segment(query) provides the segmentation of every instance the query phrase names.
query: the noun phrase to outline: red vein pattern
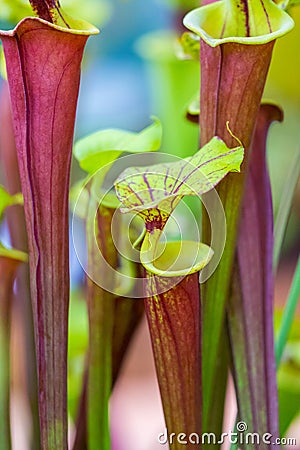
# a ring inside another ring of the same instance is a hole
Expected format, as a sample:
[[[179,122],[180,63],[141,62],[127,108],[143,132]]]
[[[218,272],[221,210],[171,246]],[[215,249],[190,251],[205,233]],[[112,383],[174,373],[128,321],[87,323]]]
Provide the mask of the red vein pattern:
[[[199,273],[188,275],[178,284],[162,294],[155,294],[166,289],[170,282],[174,285],[174,279],[159,277],[148,273],[145,282],[145,307],[151,338],[157,374],[168,433],[185,433],[188,437],[192,432],[200,435],[201,425],[201,315],[199,284]],[[169,448],[174,450],[181,449],[182,445],[175,438]],[[200,445],[188,443],[184,448],[191,449],[200,449]]]

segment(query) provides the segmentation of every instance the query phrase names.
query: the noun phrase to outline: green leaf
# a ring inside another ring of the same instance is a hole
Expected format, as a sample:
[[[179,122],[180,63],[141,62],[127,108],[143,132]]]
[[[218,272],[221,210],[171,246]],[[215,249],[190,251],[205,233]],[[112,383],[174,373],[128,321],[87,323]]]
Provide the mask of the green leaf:
[[[149,152],[159,150],[162,136],[162,127],[160,121],[154,117],[154,123],[140,132],[136,133],[117,129],[111,129],[99,131],[88,136],[76,142],[73,152],[82,169],[89,173],[88,177],[76,183],[72,188],[70,194],[70,206],[75,215],[82,219],[86,218],[87,211],[90,194],[97,200],[107,207],[116,208],[119,206],[119,202],[114,193],[110,193],[103,196],[102,187],[104,179],[115,160],[124,152],[133,153]]]
[[[213,252],[210,247],[201,243],[192,241],[160,242],[162,231],[169,217],[180,201],[186,195],[190,196],[200,195],[210,190],[226,176],[228,172],[239,171],[243,158],[244,152],[241,146],[230,150],[219,137],[214,137],[211,141],[191,157],[174,162],[143,167],[135,167],[127,169],[120,175],[115,184],[117,196],[122,204],[122,213],[136,211],[144,220],[147,232],[143,241],[140,254],[141,262],[148,272],[161,276],[174,277],[183,276],[200,271],[211,259]]]
[[[280,8],[271,0],[250,0],[246,1],[246,6],[242,8],[240,2],[235,0],[222,0],[193,10],[184,17],[184,25],[189,29],[198,35],[209,45],[214,47],[227,42],[234,42],[248,44],[261,44],[269,42],[278,38],[290,31],[294,27],[294,22],[289,15]]]
[[[162,135],[162,129],[160,121],[155,118],[153,124],[138,133],[131,132],[118,129],[108,129],[94,133],[80,140],[75,144],[74,151],[74,156],[78,161],[82,169],[90,174],[92,174],[105,167],[106,174],[114,161],[124,152],[137,153],[154,151],[159,149]]]
[[[176,162],[155,165],[147,167],[133,167],[125,170],[116,181],[115,186],[117,195],[123,206],[121,212],[137,211],[150,227],[157,228],[162,230],[168,218],[179,202],[185,195],[201,195],[210,190],[217,184],[230,172],[238,172],[243,159],[244,152],[241,146],[231,149],[218,137],[215,137],[194,155]]]

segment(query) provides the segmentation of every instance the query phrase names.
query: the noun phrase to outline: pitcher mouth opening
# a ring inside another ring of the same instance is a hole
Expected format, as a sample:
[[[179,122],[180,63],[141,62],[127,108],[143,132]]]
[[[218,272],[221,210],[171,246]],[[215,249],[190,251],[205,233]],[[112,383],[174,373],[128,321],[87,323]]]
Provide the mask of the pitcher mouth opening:
[[[185,276],[199,271],[207,265],[213,256],[213,250],[207,245],[200,242],[192,241],[173,241],[167,242],[155,241],[151,239],[151,235],[147,234],[143,242],[141,250],[141,262],[148,272],[165,277],[172,277]]]
[[[250,35],[243,35],[237,32],[237,26],[235,18],[228,7],[227,0],[220,0],[220,1],[197,8],[189,12],[184,18],[183,22],[185,27],[197,34],[209,45],[215,47],[224,43],[237,43],[249,45],[265,44],[274,40],[284,35],[294,27],[294,21],[289,15],[272,2],[268,2],[268,15],[265,19],[266,23],[262,25],[258,22],[255,26],[255,31],[250,33]]]

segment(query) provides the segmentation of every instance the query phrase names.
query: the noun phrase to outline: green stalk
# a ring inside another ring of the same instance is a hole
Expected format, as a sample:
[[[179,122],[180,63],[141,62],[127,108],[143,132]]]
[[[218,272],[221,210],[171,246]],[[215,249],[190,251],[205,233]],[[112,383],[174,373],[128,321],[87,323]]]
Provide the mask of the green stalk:
[[[285,346],[288,338],[289,333],[291,329],[300,295],[300,258],[298,258],[297,264],[292,283],[282,318],[278,335],[276,342],[275,350],[277,367],[278,368],[280,364]]]
[[[90,341],[89,346],[88,371],[87,400],[88,409],[87,414],[88,440],[88,450],[98,450],[100,445],[102,450],[110,450],[109,416],[108,409],[108,405],[112,387],[112,348],[114,308],[115,304],[113,295],[103,289],[90,279],[88,279],[89,337]],[[96,220],[98,224],[95,224],[95,205],[91,195],[90,200],[87,227],[89,270],[89,274],[93,274],[97,270],[105,271],[105,267],[101,268],[97,260],[97,256],[99,249],[105,258],[114,267],[116,266],[117,256],[111,235],[111,222],[114,210],[100,206],[97,212]],[[95,245],[94,235],[95,231],[97,234],[97,241],[99,248]],[[111,275],[107,274],[107,278]]]
[[[108,404],[111,391],[112,368],[112,310],[113,304],[110,293],[105,292],[91,281],[89,279],[88,284],[89,318],[90,330],[90,344],[88,374],[88,450],[94,450],[98,449],[101,442],[101,449],[106,450],[110,450],[109,416],[108,418]]]

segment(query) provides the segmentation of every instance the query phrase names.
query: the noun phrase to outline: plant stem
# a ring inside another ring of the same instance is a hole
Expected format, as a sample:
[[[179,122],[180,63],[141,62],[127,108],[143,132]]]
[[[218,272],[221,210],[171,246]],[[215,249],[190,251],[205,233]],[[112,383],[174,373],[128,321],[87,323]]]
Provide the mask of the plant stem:
[[[112,350],[113,328],[114,308],[115,296],[103,289],[90,279],[88,281],[89,336],[88,378],[87,393],[87,404],[88,450],[95,450],[100,449],[110,450],[110,440],[108,406],[112,385]],[[100,250],[105,259],[112,267],[116,267],[117,261],[117,254],[111,234],[111,225],[114,209],[100,206],[98,210],[91,195],[90,199],[87,226],[88,251],[89,265],[89,273],[92,274],[100,270],[104,277],[111,277],[109,273],[105,274],[105,267],[99,267],[97,260],[97,252]],[[99,248],[95,246],[95,242],[93,238],[95,231],[97,235],[97,241]],[[97,221],[95,230],[95,209],[97,213],[96,220]]]
[[[89,311],[90,339],[88,373],[88,450],[97,450],[101,444],[101,449],[106,450],[110,450],[110,442],[108,404],[111,391],[112,365],[112,329],[113,324],[112,315],[114,306],[111,294],[103,290],[89,280],[88,283],[88,299]]]

